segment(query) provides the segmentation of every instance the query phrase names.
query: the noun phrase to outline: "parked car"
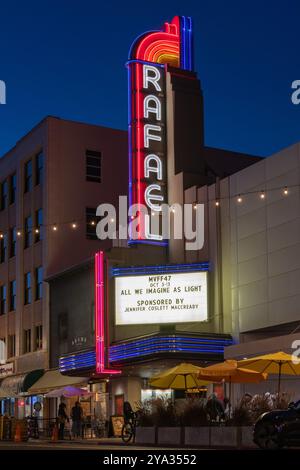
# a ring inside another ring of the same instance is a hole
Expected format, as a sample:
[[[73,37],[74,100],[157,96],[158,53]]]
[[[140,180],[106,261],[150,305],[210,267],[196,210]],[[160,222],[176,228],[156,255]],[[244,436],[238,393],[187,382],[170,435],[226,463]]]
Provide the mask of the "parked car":
[[[262,414],[255,424],[253,441],[262,449],[276,449],[289,446],[300,446],[300,399],[299,401],[290,403],[287,410],[275,410]]]

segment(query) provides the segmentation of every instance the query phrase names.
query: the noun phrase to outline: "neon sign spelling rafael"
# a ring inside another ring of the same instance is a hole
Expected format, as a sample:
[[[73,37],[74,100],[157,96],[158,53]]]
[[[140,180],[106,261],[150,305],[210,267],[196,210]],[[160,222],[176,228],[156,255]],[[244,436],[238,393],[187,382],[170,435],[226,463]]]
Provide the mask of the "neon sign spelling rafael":
[[[153,241],[145,228],[145,224],[140,207],[145,206],[152,215],[160,213],[162,204],[167,204],[167,181],[166,160],[167,156],[166,135],[166,117],[167,111],[166,88],[166,74],[169,66],[192,71],[192,27],[191,18],[175,16],[170,23],[165,23],[161,31],[148,32],[137,38],[131,47],[128,64],[129,106],[129,206],[136,205],[137,209],[137,239],[130,241],[136,243],[159,243],[166,246],[167,242]]]

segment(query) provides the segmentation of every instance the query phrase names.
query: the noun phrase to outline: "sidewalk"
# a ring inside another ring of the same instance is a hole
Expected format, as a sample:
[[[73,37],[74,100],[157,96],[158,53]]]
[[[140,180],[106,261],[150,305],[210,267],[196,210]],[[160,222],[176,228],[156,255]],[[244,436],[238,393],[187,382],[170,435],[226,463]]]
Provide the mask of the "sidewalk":
[[[46,443],[55,445],[64,444],[77,445],[81,444],[94,446],[109,445],[109,446],[114,445],[118,446],[122,445],[127,446],[133,444],[124,444],[121,438],[117,438],[113,437],[109,438],[107,437],[105,438],[96,438],[74,439],[68,439],[68,438],[61,440],[53,441],[49,438],[33,439],[29,438],[28,442],[37,444],[41,443]]]

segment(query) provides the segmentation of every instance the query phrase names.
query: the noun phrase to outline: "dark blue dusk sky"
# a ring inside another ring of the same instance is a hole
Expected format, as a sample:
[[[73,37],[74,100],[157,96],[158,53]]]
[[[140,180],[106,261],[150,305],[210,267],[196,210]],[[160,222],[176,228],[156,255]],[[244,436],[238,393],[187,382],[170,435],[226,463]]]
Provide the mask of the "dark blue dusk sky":
[[[207,145],[262,155],[268,155],[300,140],[300,107],[291,103],[291,82],[300,78],[299,30],[300,2],[296,0],[277,1],[247,0],[207,0],[113,1],[79,0],[0,1],[0,79],[7,83],[7,105],[0,105],[0,156],[46,115],[127,129],[127,80],[125,64],[132,39],[145,31],[160,28],[163,22],[178,14],[192,16],[194,21],[195,67],[202,82],[205,110],[205,136]]]

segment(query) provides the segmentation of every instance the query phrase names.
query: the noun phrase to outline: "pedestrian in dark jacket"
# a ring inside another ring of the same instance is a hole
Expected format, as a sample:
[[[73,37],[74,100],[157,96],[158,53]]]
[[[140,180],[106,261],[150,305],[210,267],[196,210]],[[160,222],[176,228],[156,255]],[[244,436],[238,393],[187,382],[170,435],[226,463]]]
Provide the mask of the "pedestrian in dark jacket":
[[[66,413],[66,404],[62,402],[61,402],[58,409],[58,417],[59,429],[58,438],[62,440],[64,439],[64,430],[66,422],[70,420],[69,419]]]
[[[77,401],[71,411],[72,427],[72,433],[74,437],[81,437],[83,415],[83,411],[81,406],[79,402]]]
[[[220,400],[218,400],[215,394],[212,394],[208,400],[206,404],[206,411],[209,417],[210,421],[219,421],[224,418],[224,408]]]

